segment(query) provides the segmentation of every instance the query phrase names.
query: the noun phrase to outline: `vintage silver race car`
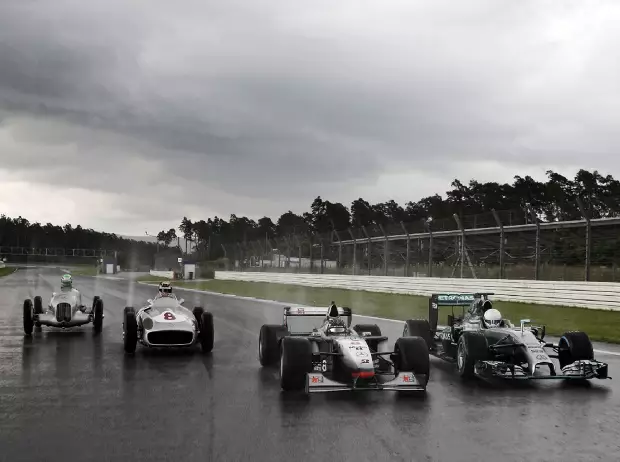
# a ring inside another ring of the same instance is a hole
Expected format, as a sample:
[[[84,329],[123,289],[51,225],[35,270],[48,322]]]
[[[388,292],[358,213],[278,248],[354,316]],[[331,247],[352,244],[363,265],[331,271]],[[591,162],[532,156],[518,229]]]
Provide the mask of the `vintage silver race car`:
[[[285,391],[303,390],[307,393],[337,391],[366,390],[425,391],[429,377],[429,353],[423,338],[398,338],[392,347],[388,346],[388,337],[382,336],[378,325],[356,325],[350,329],[352,314],[350,308],[339,308],[333,305],[328,309],[312,307],[285,307],[284,312],[284,321],[282,325],[262,325],[259,337],[259,360],[264,367],[280,362],[280,386]]]
[[[34,302],[30,299],[25,300],[23,306],[23,324],[25,335],[31,335],[34,327],[39,329],[43,326],[66,328],[74,327],[92,323],[96,334],[102,331],[104,315],[103,306],[103,302],[99,296],[95,296],[90,307],[83,305],[81,294],[77,289],[71,289],[53,293],[47,307],[44,307],[40,296],[34,296]]]
[[[213,315],[200,307],[196,307],[191,311],[182,305],[184,301],[171,294],[163,296],[159,295],[153,299],[149,299],[147,305],[139,309],[137,314],[132,306],[124,308],[123,327],[123,339],[125,352],[129,354],[134,353],[138,342],[148,347],[191,347],[199,343],[204,353],[210,352],[213,348],[214,334]]]

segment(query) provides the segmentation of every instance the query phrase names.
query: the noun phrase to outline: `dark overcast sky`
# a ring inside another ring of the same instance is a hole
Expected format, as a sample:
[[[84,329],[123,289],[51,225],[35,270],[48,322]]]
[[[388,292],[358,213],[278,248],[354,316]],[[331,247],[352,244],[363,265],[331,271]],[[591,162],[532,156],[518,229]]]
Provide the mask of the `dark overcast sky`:
[[[580,167],[620,176],[620,59],[620,1],[486,1],[254,0],[182,1],[54,0],[47,1],[3,0],[0,7],[0,213],[53,223],[67,222],[125,234],[142,234],[177,225],[184,214],[196,220],[215,215],[278,216],[289,209],[304,212],[316,195],[348,204],[359,196],[371,201],[394,199],[402,203],[448,189],[452,178],[509,181],[517,174],[542,178],[549,168],[571,175]]]

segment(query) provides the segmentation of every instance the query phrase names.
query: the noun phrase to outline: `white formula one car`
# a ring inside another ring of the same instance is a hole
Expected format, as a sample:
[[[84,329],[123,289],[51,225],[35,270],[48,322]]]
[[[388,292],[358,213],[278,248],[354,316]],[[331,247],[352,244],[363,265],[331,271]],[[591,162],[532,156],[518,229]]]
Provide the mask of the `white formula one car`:
[[[82,304],[82,297],[80,292],[72,287],[72,275],[66,274],[61,277],[61,291],[53,293],[48,305],[44,308],[41,296],[35,296],[34,300],[26,299],[23,305],[23,327],[26,335],[31,335],[35,326],[39,328],[43,326],[69,328],[92,323],[96,334],[102,331],[104,315],[103,310],[103,302],[99,296],[95,296],[91,307],[87,307]]]
[[[191,311],[182,305],[185,300],[176,298],[169,283],[161,283],[156,299],[149,299],[147,305],[139,309],[137,314],[132,306],[124,308],[123,333],[124,351],[129,354],[134,353],[138,342],[148,347],[191,347],[199,343],[204,354],[213,350],[214,334],[213,315],[200,307],[196,307]]]

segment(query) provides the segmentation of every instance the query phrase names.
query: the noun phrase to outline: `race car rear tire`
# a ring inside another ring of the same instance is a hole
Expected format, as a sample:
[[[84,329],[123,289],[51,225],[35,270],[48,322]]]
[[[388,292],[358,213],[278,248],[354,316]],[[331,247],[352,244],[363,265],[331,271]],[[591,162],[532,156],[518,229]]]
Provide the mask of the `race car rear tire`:
[[[213,317],[212,313],[203,311],[201,315],[200,329],[200,336],[201,348],[203,353],[208,353],[212,351],[214,344],[214,326]]]
[[[93,309],[94,316],[93,321],[94,333],[101,333],[103,326],[103,302],[100,298],[96,297]]]
[[[260,330],[259,337],[259,361],[262,366],[269,366],[275,364],[280,358],[280,338],[285,337],[288,332],[287,328],[282,325],[263,325]]]
[[[427,320],[417,319],[412,319],[405,321],[403,332],[403,337],[421,337],[426,343],[428,351],[434,346],[430,325]]]
[[[562,368],[579,360],[592,360],[594,359],[592,343],[586,333],[579,331],[572,331],[568,332],[565,332],[558,343],[558,357],[561,369]]]
[[[40,296],[35,296],[34,299],[34,308],[33,312],[35,315],[44,313],[43,312],[42,297]]]
[[[32,300],[26,299],[23,304],[23,321],[24,333],[28,336],[32,335],[33,330],[34,326],[33,315],[33,305]]]
[[[368,333],[367,335],[380,337],[382,334],[379,326],[375,324],[358,324],[353,327],[353,329],[358,335],[363,336],[364,333]]]
[[[474,368],[477,361],[486,360],[489,358],[488,347],[487,341],[483,333],[477,332],[468,332],[462,334],[459,338],[457,349],[457,368],[459,375],[463,378],[469,378],[474,377]]]
[[[284,337],[281,343],[281,359],[280,376],[281,388],[285,391],[298,391],[305,389],[306,374],[312,371],[312,347],[310,341],[306,338]]]
[[[427,382],[421,384],[425,386],[430,377],[430,357],[426,342],[420,337],[401,337],[396,340],[394,347],[394,361],[397,371],[408,372],[413,372],[417,377],[419,376]]]
[[[137,322],[135,312],[133,307],[125,307],[124,312],[123,324],[124,340],[124,349],[125,353],[131,354],[135,353],[137,344]]]

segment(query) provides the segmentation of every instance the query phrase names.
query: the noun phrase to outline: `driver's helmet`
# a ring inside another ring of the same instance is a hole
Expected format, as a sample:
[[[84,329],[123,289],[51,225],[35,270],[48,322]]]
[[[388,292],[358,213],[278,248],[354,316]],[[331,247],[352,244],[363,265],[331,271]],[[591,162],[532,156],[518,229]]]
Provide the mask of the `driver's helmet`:
[[[502,317],[500,312],[496,309],[488,309],[483,316],[483,321],[486,328],[495,327],[500,327],[502,321]]]
[[[61,288],[72,288],[72,277],[70,274],[66,274],[61,277]]]
[[[168,282],[161,282],[159,286],[158,291],[161,296],[170,296],[172,293],[172,287],[170,283]]]
[[[346,334],[346,325],[343,319],[339,317],[330,317],[327,322],[327,332],[330,334]]]

